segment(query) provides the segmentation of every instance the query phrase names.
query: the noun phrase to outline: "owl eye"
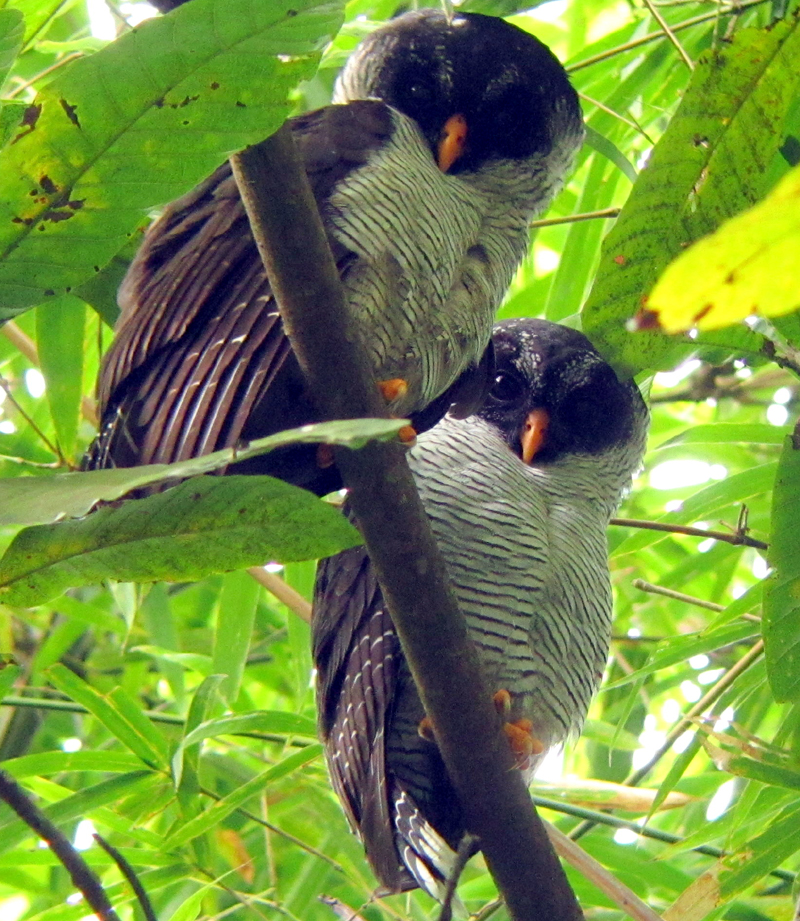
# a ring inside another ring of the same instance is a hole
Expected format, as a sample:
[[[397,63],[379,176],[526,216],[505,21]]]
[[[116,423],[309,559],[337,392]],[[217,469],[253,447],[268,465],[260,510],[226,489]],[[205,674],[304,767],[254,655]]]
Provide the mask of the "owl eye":
[[[515,375],[507,372],[500,372],[496,376],[493,386],[490,392],[490,397],[496,401],[505,403],[516,402],[525,396],[525,386],[522,380]]]

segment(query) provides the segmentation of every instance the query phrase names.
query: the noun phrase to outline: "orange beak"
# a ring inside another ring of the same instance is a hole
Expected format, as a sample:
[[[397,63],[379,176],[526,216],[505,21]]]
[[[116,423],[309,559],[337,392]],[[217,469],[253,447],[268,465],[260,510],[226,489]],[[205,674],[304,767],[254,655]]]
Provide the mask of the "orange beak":
[[[549,416],[546,410],[539,408],[531,411],[527,417],[521,434],[522,458],[526,465],[530,464],[545,442],[549,423]]]
[[[466,145],[467,131],[467,123],[465,117],[459,113],[448,118],[443,128],[439,141],[437,151],[437,163],[441,171],[447,172],[463,153]]]

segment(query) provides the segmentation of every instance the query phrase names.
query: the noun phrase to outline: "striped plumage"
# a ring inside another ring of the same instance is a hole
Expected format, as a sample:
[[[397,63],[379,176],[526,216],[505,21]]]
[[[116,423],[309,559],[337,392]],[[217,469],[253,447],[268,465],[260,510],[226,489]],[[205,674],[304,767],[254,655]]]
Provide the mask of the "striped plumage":
[[[621,383],[581,333],[541,320],[514,320],[496,325],[493,338],[497,365],[496,383],[481,413],[460,421],[450,416],[421,437],[409,456],[412,469],[464,614],[493,689],[511,693],[510,721],[529,719],[545,750],[578,733],[606,661],[612,608],[605,529],[643,455],[648,413],[634,383]],[[357,547],[322,562],[318,573],[313,624],[320,724],[333,784],[382,884],[389,892],[420,886],[438,896],[464,829],[461,812],[435,745],[417,732],[424,713],[365,550]],[[523,463],[522,433],[532,412],[545,408],[550,420],[545,439],[529,464]],[[527,765],[531,774],[543,754]]]
[[[455,400],[466,415],[482,399],[491,376],[487,347],[494,313],[527,246],[529,220],[548,205],[568,170],[583,135],[578,99],[557,59],[533,37],[498,18],[458,13],[451,24],[439,11],[425,10],[400,16],[366,38],[343,71],[332,106],[292,119],[291,126],[325,224],[355,326],[367,349],[378,380],[404,378],[409,388],[390,408],[400,415],[412,414],[420,431],[434,423]],[[196,189],[172,204],[150,228],[120,290],[121,317],[98,384],[102,428],[88,460],[88,466],[123,466],[180,460],[318,419],[283,330],[230,168],[226,163]],[[335,475],[316,469],[314,449],[305,448],[249,462],[246,469],[272,473],[322,492],[338,485]],[[443,155],[452,117],[461,118],[467,131],[452,155]]]

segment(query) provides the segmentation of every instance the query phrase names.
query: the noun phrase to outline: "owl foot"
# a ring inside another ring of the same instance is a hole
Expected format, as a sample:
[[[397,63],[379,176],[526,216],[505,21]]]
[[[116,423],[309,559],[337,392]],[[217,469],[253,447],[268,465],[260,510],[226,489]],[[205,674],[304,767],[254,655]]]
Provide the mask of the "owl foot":
[[[545,748],[544,744],[532,734],[533,723],[526,718],[513,721],[504,721],[503,730],[508,739],[516,765],[519,769],[524,770],[528,768],[533,757],[542,753]],[[511,712],[511,695],[506,689],[502,689],[493,694],[493,701],[498,714],[505,719]]]
[[[383,396],[387,403],[392,403],[397,399],[406,395],[408,389],[408,385],[406,380],[402,378],[394,378],[378,382],[378,386]]]
[[[435,742],[435,739],[432,720],[427,715],[420,720],[418,727],[418,733],[420,737],[429,742]]]

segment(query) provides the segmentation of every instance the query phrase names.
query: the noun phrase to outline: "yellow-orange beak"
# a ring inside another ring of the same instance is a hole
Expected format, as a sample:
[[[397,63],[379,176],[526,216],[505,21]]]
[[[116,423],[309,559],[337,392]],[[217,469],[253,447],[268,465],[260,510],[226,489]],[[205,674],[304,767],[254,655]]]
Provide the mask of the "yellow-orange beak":
[[[522,458],[526,465],[530,464],[545,442],[549,423],[549,415],[545,409],[540,408],[531,411],[527,417],[521,434]]]
[[[437,163],[442,172],[447,172],[463,153],[465,148],[467,135],[467,122],[464,116],[459,113],[448,118],[443,128],[439,141],[437,151]]]

